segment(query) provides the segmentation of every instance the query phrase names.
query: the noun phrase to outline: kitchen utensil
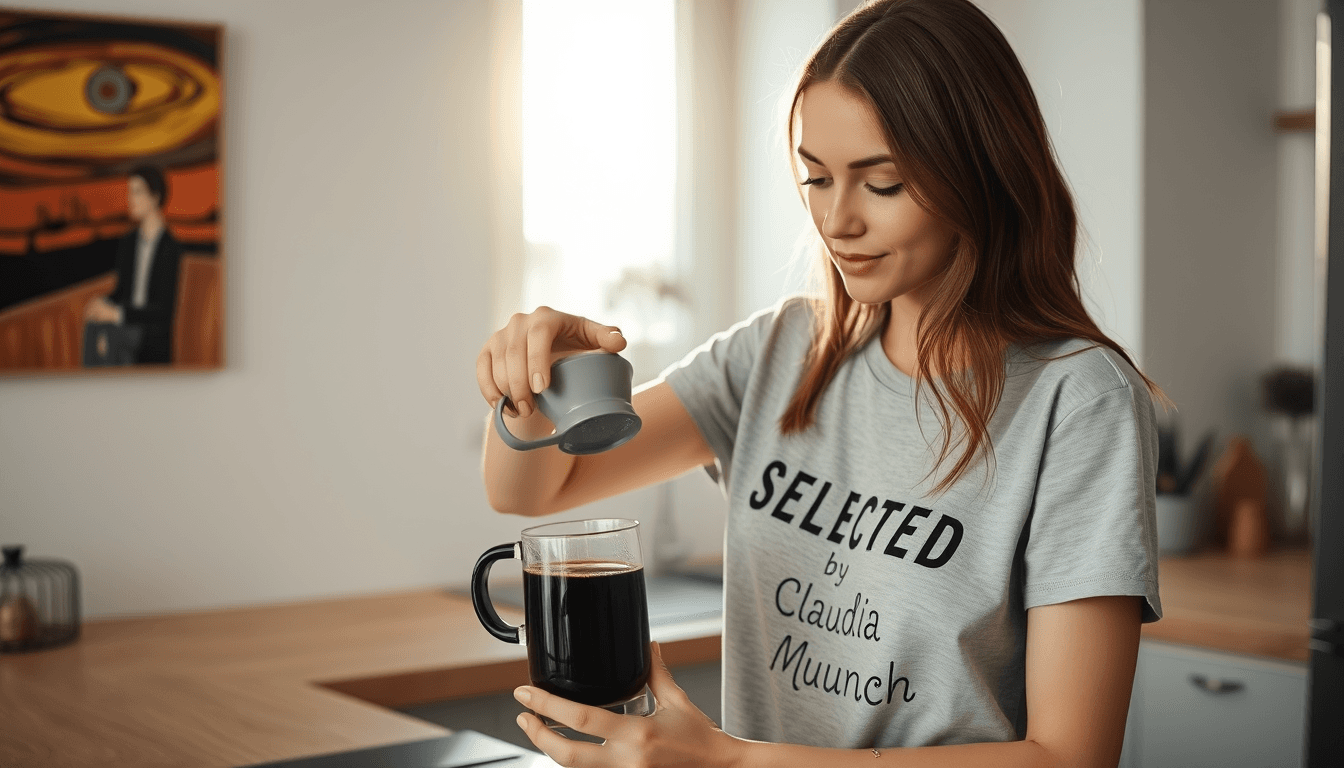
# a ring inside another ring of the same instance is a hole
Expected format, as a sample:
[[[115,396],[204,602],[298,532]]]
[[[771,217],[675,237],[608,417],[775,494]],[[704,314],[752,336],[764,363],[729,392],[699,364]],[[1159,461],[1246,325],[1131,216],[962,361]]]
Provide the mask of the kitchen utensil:
[[[641,428],[641,421],[631,405],[633,368],[629,362],[615,353],[598,351],[577,354],[561,359],[552,365],[550,386],[534,396],[538,408],[555,426],[555,432],[548,437],[530,441],[520,439],[509,431],[504,419],[504,408],[508,403],[508,397],[501,397],[495,407],[495,427],[502,440],[513,449],[522,451],[555,445],[563,452],[575,455],[594,454],[615,448],[633,438]]]

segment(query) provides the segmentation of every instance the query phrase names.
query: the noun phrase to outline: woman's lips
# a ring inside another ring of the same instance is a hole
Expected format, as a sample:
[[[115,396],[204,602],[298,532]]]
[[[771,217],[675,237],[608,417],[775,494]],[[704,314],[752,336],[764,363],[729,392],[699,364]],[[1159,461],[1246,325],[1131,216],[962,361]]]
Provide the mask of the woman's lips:
[[[874,255],[860,254],[847,254],[840,252],[835,252],[837,259],[837,266],[843,272],[852,276],[862,276],[874,270],[880,259],[887,254]]]

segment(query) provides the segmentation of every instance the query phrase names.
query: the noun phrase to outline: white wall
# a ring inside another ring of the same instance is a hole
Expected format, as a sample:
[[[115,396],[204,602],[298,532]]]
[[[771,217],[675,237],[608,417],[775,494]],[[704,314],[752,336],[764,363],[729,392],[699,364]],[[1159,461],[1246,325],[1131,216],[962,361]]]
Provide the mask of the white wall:
[[[489,331],[487,154],[488,139],[487,4],[484,0],[338,0],[318,4],[296,0],[28,0],[31,8],[225,23],[225,244],[227,264],[227,367],[218,373],[105,377],[38,377],[0,380],[0,540],[26,544],[31,555],[71,559],[83,575],[86,616],[195,608],[464,582],[477,555],[489,545],[512,539],[525,522],[489,511],[479,477],[479,447],[485,407],[475,384],[474,359]],[[629,496],[606,509],[622,513],[651,508],[651,494]]]
[[[1144,317],[1148,371],[1178,405],[1176,419],[1188,450],[1207,430],[1216,429],[1222,439],[1239,432],[1251,436],[1261,457],[1273,452],[1266,418],[1260,406],[1259,379],[1276,357],[1278,220],[1280,200],[1278,175],[1282,137],[1274,131],[1273,116],[1279,102],[1279,0],[1165,0],[1147,3],[1145,246]]]
[[[1142,320],[1143,228],[1141,201],[1142,165],[1142,66],[1143,44],[1142,5],[1140,0],[977,0],[977,4],[998,24],[1024,66],[1040,104],[1063,171],[1074,193],[1081,228],[1077,269],[1090,313],[1104,331],[1132,353],[1141,366],[1147,343]]]
[[[739,284],[737,294],[737,315],[739,319],[778,300],[784,294],[806,289],[813,251],[802,251],[802,237],[815,230],[798,193],[789,165],[790,154],[785,133],[788,103],[799,67],[836,21],[838,8],[831,0],[738,0],[738,67],[737,171],[739,183],[736,207],[740,214],[737,236]]]

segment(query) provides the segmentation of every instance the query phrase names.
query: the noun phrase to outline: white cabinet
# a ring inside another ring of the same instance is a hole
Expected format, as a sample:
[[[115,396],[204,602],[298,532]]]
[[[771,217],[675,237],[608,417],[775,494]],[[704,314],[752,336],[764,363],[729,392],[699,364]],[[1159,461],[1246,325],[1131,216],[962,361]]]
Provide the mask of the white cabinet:
[[[1297,768],[1302,765],[1306,699],[1306,665],[1214,652],[1146,640],[1141,645],[1121,767],[1125,768]]]

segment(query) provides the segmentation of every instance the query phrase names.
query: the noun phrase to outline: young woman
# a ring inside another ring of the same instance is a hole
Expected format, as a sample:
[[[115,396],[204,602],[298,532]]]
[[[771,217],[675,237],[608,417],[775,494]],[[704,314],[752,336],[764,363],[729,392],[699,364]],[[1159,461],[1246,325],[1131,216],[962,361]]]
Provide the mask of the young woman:
[[[606,739],[603,745],[567,741],[524,713],[519,724],[538,747],[564,766],[859,766],[878,760],[901,766],[1115,766],[1120,753],[1142,622],[1160,617],[1154,517],[1156,389],[1087,315],[1074,273],[1076,215],[1028,80],[1002,34],[969,0],[877,0],[844,19],[809,58],[794,93],[788,132],[801,191],[819,236],[827,287],[821,299],[790,297],[709,340],[633,396],[644,427],[635,439],[610,452],[578,458],[551,449],[514,453],[488,428],[483,471],[491,505],[504,513],[546,515],[705,467],[720,481],[730,505],[725,542],[724,730],[693,707],[658,662],[651,683],[659,711],[647,718],[622,717],[523,686],[516,695],[529,709]],[[517,408],[511,429],[529,438],[550,432],[530,397],[547,386],[551,361],[580,350],[624,348],[618,329],[544,307],[513,319],[489,339],[476,363],[481,391],[490,404],[506,394]]]

